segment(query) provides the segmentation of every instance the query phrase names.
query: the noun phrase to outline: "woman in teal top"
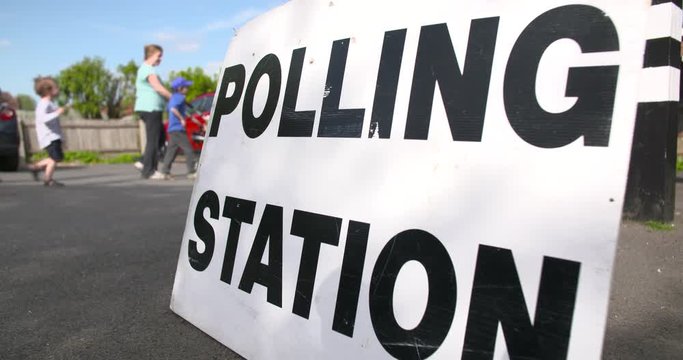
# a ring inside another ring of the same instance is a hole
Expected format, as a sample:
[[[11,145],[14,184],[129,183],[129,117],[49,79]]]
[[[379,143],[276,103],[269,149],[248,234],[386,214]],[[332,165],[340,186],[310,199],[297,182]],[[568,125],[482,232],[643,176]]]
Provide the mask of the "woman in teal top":
[[[160,64],[163,54],[163,50],[160,45],[151,44],[144,47],[145,60],[139,68],[137,73],[136,84],[136,100],[134,109],[145,124],[146,134],[146,144],[143,156],[143,166],[141,174],[143,178],[150,179],[164,179],[163,174],[157,170],[160,149],[164,142],[164,133],[162,121],[162,115],[165,103],[165,99],[169,99],[171,94],[162,84],[160,79],[156,72],[156,67]]]

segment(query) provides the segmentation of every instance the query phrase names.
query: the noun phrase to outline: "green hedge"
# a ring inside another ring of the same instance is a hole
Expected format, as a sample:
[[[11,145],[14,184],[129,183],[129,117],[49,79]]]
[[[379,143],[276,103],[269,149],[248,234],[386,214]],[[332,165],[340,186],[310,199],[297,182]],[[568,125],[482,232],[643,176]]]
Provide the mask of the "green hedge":
[[[140,155],[136,153],[127,153],[112,155],[105,155],[100,153],[89,151],[66,151],[64,154],[64,162],[69,163],[96,164],[121,164],[134,163]],[[48,157],[47,152],[42,151],[31,155],[31,161],[37,161]]]

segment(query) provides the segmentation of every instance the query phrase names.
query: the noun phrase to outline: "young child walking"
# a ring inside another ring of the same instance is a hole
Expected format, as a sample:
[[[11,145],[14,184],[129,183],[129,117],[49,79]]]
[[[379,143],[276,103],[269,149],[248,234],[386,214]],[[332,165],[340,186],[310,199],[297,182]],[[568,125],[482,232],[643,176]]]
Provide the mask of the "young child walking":
[[[185,109],[186,105],[185,98],[189,88],[192,83],[181,76],[172,81],[171,86],[173,92],[168,104],[169,121],[167,130],[168,136],[168,143],[163,161],[162,172],[164,175],[164,179],[171,179],[170,173],[172,164],[176,157],[179,146],[185,155],[188,173],[187,177],[193,180],[196,176],[195,169],[195,156],[187,135],[185,128]],[[201,124],[192,117],[191,120]]]
[[[41,97],[35,109],[35,125],[39,146],[47,152],[48,157],[38,162],[28,166],[33,175],[34,180],[38,181],[38,173],[44,170],[44,177],[43,182],[45,186],[54,187],[60,187],[65,185],[53,179],[57,163],[62,161],[64,157],[62,146],[62,134],[59,116],[64,113],[65,108],[56,106],[53,100],[59,93],[59,88],[57,82],[51,77],[39,77],[34,80],[34,87],[36,94]]]

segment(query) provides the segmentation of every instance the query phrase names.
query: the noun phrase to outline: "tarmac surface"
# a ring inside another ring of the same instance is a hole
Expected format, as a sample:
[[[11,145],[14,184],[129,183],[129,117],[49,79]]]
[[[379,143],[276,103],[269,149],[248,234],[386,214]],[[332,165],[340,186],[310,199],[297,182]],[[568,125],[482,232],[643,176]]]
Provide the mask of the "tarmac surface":
[[[182,234],[193,183],[183,178],[172,181],[144,181],[130,165],[103,165],[58,170],[56,178],[68,185],[63,188],[46,188],[32,180],[27,172],[0,173],[0,297],[0,359],[241,359],[237,355],[173,313],[169,305]],[[641,223],[623,222],[615,266],[603,359],[683,359],[683,201],[683,179],[678,180],[675,226],[673,231],[653,231]]]

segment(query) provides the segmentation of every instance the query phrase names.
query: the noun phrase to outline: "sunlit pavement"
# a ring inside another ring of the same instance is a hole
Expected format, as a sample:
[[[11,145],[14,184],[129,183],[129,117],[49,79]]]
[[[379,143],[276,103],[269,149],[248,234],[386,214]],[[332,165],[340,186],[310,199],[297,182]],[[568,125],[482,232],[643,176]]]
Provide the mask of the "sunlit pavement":
[[[142,179],[138,170],[134,168],[132,164],[106,165],[96,165],[92,166],[84,165],[64,165],[57,169],[54,178],[68,187],[93,186],[121,186],[125,187],[142,185],[167,186],[192,186],[193,181],[187,179],[185,164],[177,163],[173,167],[171,173],[174,180],[150,180]],[[6,185],[25,186],[41,186],[41,182],[35,182],[29,172],[20,172],[15,173],[7,172],[0,172],[0,184]],[[42,181],[42,172],[39,179]]]

